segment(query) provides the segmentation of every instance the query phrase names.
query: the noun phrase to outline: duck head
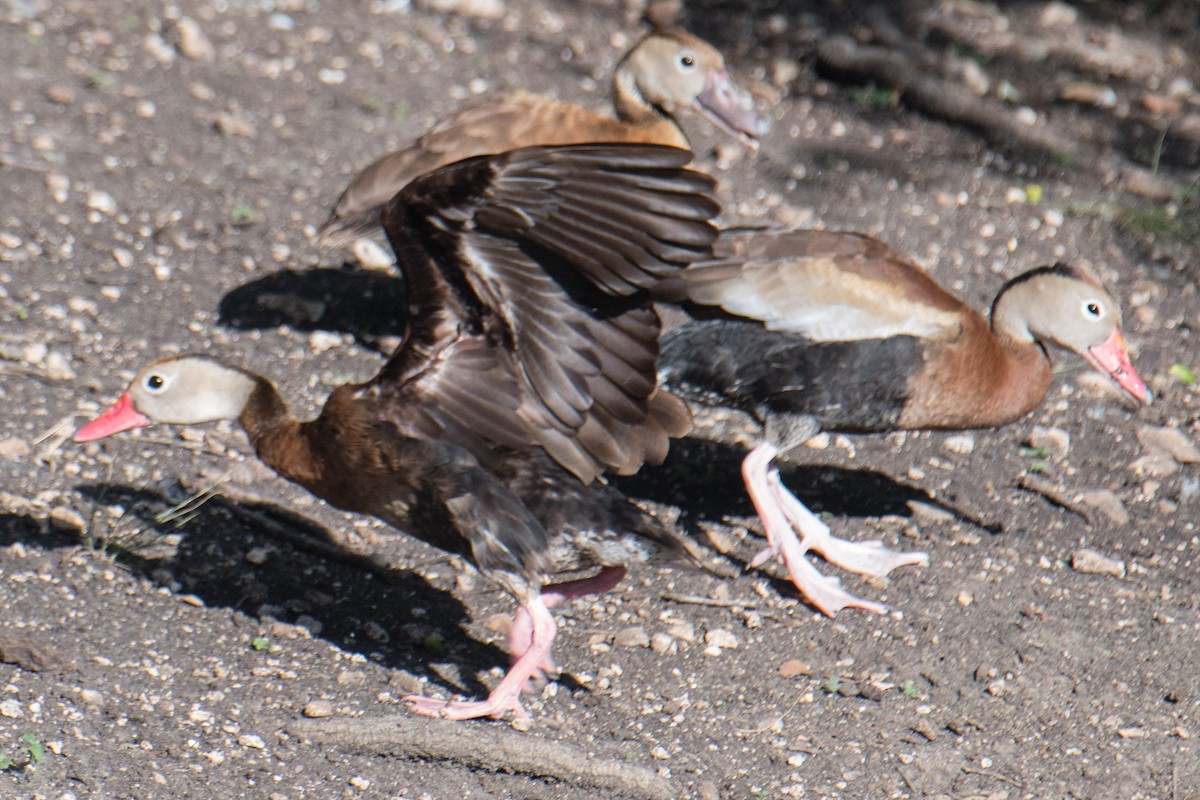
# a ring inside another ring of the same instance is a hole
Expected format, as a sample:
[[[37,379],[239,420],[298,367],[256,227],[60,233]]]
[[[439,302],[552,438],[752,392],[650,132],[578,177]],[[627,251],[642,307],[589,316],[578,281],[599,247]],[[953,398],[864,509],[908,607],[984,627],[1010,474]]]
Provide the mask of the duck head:
[[[1076,352],[1098,371],[1108,375],[1131,396],[1141,403],[1149,404],[1153,396],[1133,366],[1122,335],[1120,309],[1113,297],[1090,275],[1080,268],[1060,263],[1028,272],[1012,280],[1001,291],[992,307],[992,324],[997,333],[1022,341],[1050,341]]]
[[[78,430],[73,439],[78,442],[91,441],[124,431],[157,423],[196,424],[226,419],[235,420],[239,418],[256,386],[255,378],[246,373],[203,356],[183,356],[159,360],[141,370],[118,400],[98,417]]]
[[[754,112],[748,95],[733,83],[728,74],[723,57],[713,46],[698,38],[680,31],[666,30],[650,34],[627,53],[618,67],[615,80],[618,108],[626,108],[640,101],[671,116],[684,106],[694,109],[718,127],[754,147],[766,129],[766,122]]]

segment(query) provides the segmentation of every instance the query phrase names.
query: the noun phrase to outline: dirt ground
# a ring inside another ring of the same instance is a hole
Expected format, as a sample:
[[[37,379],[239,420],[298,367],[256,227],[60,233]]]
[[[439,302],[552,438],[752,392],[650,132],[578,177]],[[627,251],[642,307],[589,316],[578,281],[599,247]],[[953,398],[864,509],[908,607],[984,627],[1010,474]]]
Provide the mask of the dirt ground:
[[[970,302],[984,308],[1005,277],[1053,260],[1087,261],[1109,281],[1124,307],[1127,337],[1156,403],[1135,410],[1077,360],[1057,352],[1060,375],[1039,411],[999,431],[823,439],[786,480],[842,534],[929,552],[931,563],[871,584],[846,576],[850,590],[891,604],[894,614],[818,616],[769,573],[747,570],[732,579],[680,572],[639,572],[610,596],[565,608],[556,652],[565,675],[528,703],[533,724],[420,722],[416,737],[401,698],[409,690],[484,695],[506,659],[501,631],[509,600],[460,562],[322,506],[255,463],[235,428],[153,429],[82,447],[68,440],[76,424],[115,398],[138,365],[165,352],[211,351],[274,378],[301,416],[311,414],[333,385],[370,376],[400,329],[401,285],[392,273],[343,265],[350,253],[318,253],[310,237],[350,174],[474,96],[527,89],[602,108],[614,60],[640,33],[637,4],[558,0],[287,0],[164,2],[8,0],[1,4],[0,221],[0,746],[0,798],[621,798],[1200,798],[1200,696],[1195,667],[1200,645],[1200,411],[1196,245],[1200,237],[1200,10],[1191,0],[1039,2],[693,2],[683,23],[719,46],[773,125],[757,156],[687,116],[702,166],[720,176],[725,221],[860,229],[885,238]],[[762,544],[736,472],[739,454],[683,443],[665,464],[619,485],[741,568]]]

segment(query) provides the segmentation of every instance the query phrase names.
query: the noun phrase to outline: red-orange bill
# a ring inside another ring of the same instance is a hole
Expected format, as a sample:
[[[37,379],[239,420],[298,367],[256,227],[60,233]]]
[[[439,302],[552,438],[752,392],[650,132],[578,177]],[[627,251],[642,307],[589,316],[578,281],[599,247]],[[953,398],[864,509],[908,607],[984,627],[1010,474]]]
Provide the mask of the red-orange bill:
[[[713,69],[709,74],[706,87],[696,99],[694,104],[695,108],[711,121],[728,132],[741,137],[750,146],[757,147],[759,139],[766,130],[767,124],[743,100],[743,93],[732,83],[726,71]]]
[[[76,442],[86,442],[106,437],[113,434],[139,427],[150,425],[152,420],[137,411],[128,392],[126,392],[107,410],[98,417],[78,430],[73,437]]]
[[[1085,357],[1096,369],[1110,375],[1119,385],[1140,402],[1149,404],[1153,398],[1151,393],[1143,380],[1133,367],[1120,330],[1114,330],[1113,334],[1104,343],[1089,348]]]

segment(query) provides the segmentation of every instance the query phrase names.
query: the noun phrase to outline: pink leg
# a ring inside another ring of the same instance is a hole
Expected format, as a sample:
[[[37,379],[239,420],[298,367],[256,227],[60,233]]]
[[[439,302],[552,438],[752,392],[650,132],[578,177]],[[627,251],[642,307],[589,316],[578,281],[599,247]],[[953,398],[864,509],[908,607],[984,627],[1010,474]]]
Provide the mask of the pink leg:
[[[753,450],[743,462],[743,475],[749,495],[761,519],[770,546],[752,560],[751,566],[758,566],[772,554],[783,563],[797,588],[819,610],[831,617],[844,607],[855,607],[882,614],[887,608],[881,604],[856,597],[843,589],[838,578],[821,575],[805,556],[809,548],[821,553],[831,562],[848,570],[870,575],[883,575],[900,565],[928,563],[924,553],[898,553],[888,550],[880,541],[857,543],[835,538],[826,526],[800,503],[783,485],[771,463],[778,450],[772,445],[765,442]]]
[[[404,700],[409,703],[415,713],[457,720],[470,719],[488,716],[498,718],[511,711],[521,717],[528,717],[520,702],[521,691],[538,667],[548,656],[555,636],[556,626],[553,616],[540,595],[535,595],[522,606],[531,619],[531,642],[525,652],[513,665],[501,681],[484,701],[447,701],[415,695],[406,696]]]
[[[626,575],[626,567],[616,566],[602,568],[596,575],[581,579],[543,586],[542,596],[547,608],[552,609],[568,600],[592,594],[602,594],[612,590]],[[531,646],[533,634],[533,624],[531,616],[524,606],[519,606],[516,612],[508,633],[510,658],[514,664]],[[545,680],[546,675],[554,674],[558,671],[550,652],[532,675],[535,681]]]

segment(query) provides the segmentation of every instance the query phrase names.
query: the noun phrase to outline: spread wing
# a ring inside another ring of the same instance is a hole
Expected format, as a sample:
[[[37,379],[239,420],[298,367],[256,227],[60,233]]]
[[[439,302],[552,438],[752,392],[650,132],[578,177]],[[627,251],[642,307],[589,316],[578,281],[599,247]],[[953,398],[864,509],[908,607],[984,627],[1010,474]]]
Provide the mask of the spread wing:
[[[381,157],[355,176],[340,196],[329,217],[317,233],[321,246],[336,246],[372,232],[380,223],[380,209],[398,192],[417,177],[463,159],[505,152],[525,146],[582,144],[590,142],[624,141],[637,131],[615,120],[601,116],[581,107],[535,95],[523,94],[488,100],[465,108],[441,122],[408,145]]]
[[[461,162],[415,181],[384,209],[383,223],[406,275],[411,314],[409,335],[365,392],[381,405],[381,412],[411,435],[440,436],[460,444],[485,461],[488,448],[537,445],[586,482],[609,470],[626,473],[665,455],[668,438],[687,432],[688,416],[682,402],[656,389],[659,322],[644,291],[708,252],[715,232],[709,221],[716,211],[710,178],[684,168],[691,155],[679,149],[640,145],[589,145],[560,148],[532,148]]]
[[[953,340],[961,333],[963,304],[940,288],[921,269],[879,241],[857,233],[795,230],[733,230],[723,232],[714,250],[714,258],[693,265],[682,274],[687,298],[700,305],[719,306],[731,314],[763,322],[768,329],[798,333],[814,341],[848,341],[906,335],[928,339]]]

